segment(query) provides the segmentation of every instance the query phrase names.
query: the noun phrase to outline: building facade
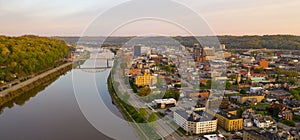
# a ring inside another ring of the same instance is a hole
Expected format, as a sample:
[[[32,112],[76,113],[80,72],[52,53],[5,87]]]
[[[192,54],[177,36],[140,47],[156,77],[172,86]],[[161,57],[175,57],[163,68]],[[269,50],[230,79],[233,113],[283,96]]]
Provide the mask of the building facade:
[[[237,131],[242,130],[243,124],[243,119],[238,117],[235,115],[228,113],[223,112],[219,112],[215,114],[217,115],[216,116],[218,120],[218,125],[220,126],[227,131]]]
[[[139,87],[144,86],[152,85],[157,83],[157,79],[156,76],[152,76],[152,75],[148,73],[144,73],[144,75],[137,76],[135,80],[135,84]]]
[[[187,113],[186,111],[178,111],[178,110],[174,112],[174,121],[187,132],[189,133],[196,134],[202,134],[214,132],[217,130],[217,119],[213,116],[204,111],[195,111],[191,113]]]
[[[140,45],[136,45],[135,47],[134,45],[134,57],[138,57],[141,56],[141,50],[142,52],[141,47]]]
[[[260,103],[264,98],[265,100],[265,96],[264,95],[252,94],[254,95],[248,94],[250,95],[242,95],[238,96],[238,97],[237,101],[242,104],[244,103],[249,99],[254,99],[258,102],[256,103]]]
[[[194,60],[197,62],[202,61],[202,57],[201,59],[202,55],[201,57],[202,53],[202,47],[201,49],[200,44],[194,44]]]
[[[177,102],[174,98],[169,98],[171,99],[157,99],[153,101],[153,105],[154,103],[156,107],[159,108],[174,107],[175,107]]]

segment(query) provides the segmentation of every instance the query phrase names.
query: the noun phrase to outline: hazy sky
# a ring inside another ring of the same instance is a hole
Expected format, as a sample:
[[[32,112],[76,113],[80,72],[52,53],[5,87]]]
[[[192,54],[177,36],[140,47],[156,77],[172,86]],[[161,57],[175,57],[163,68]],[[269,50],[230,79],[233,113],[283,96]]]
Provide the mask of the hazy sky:
[[[300,0],[214,0],[176,0],[179,2],[192,9],[200,15],[207,23],[211,28],[215,34],[222,35],[251,35],[256,34],[260,35],[267,34],[289,34],[300,35]],[[126,2],[126,0],[26,0],[22,1],[18,0],[0,0],[0,34],[9,35],[14,35],[33,34],[51,36],[58,35],[73,36],[80,35],[96,16],[113,7],[119,4]],[[175,35],[185,35],[185,32],[170,28],[168,24],[152,21],[147,23],[137,23],[130,25],[116,33],[115,35],[132,35],[145,34],[145,32],[157,33]],[[145,28],[144,26],[151,23],[156,25],[151,28]]]

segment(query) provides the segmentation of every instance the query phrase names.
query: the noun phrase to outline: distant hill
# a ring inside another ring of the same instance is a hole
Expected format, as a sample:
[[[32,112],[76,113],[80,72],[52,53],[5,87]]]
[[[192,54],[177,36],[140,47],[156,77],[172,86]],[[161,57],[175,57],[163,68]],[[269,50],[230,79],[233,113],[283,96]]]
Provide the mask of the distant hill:
[[[188,47],[192,47],[194,43],[197,42],[196,38],[200,41],[202,45],[207,46],[217,46],[221,43],[226,45],[228,49],[257,49],[262,48],[275,49],[298,50],[300,50],[300,36],[286,35],[266,35],[264,36],[217,36],[219,42],[216,42],[214,40],[215,37],[210,36],[192,37],[185,37],[181,36],[171,37],[173,39],[177,40],[181,44]],[[119,46],[123,45],[135,37],[111,37],[107,38],[103,37],[82,37],[83,42],[93,42],[99,45],[104,40],[104,46],[111,46],[109,45]],[[161,37],[149,37],[147,41],[142,42],[141,43],[142,39],[134,39],[139,41],[138,43],[153,44],[151,45],[163,44],[167,45],[171,42],[165,42],[165,40],[159,39]],[[76,43],[79,38],[77,37],[63,37],[61,38],[70,43]],[[141,38],[146,38],[144,37],[138,37]]]
[[[225,44],[228,49],[258,49],[262,48],[273,49],[277,49],[296,50],[300,50],[300,36],[282,35],[267,35],[263,36],[217,36],[218,39],[221,44]],[[174,37],[185,46],[192,46],[196,40],[194,37]],[[196,37],[200,40],[201,44],[207,45],[210,46],[214,46],[219,45],[215,43],[217,42],[212,41],[212,37],[206,36],[208,37]]]
[[[67,56],[69,49],[64,40],[51,38],[41,37],[30,35],[18,37],[12,37],[0,36],[0,81],[4,80],[5,81],[10,81],[16,78],[26,76],[46,69],[55,65],[57,61]]]

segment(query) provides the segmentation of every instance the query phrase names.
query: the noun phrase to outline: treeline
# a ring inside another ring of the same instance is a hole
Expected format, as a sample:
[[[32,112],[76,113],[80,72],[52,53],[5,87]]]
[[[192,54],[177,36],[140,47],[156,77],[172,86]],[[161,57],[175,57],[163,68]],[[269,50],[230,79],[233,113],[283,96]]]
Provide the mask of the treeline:
[[[148,44],[161,45],[173,45],[175,41],[171,41],[171,39],[175,39],[177,41],[182,45],[189,47],[193,47],[194,43],[196,43],[198,38],[202,45],[209,46],[214,46],[219,47],[219,42],[226,45],[228,49],[261,49],[259,48],[275,49],[300,50],[300,36],[286,35],[265,35],[263,36],[219,36],[215,37],[215,36],[188,37],[178,36],[174,37],[170,37],[170,39],[166,39],[169,37],[136,37],[138,38],[132,37],[107,37],[109,38],[101,37],[87,37],[81,38],[81,42],[91,42],[100,44],[103,40],[104,42],[103,47],[108,46],[121,46],[134,38],[135,43],[145,44],[150,45]],[[61,38],[72,44],[77,42],[79,38],[77,37],[63,37]]]
[[[52,67],[60,60],[68,55],[69,48],[63,40],[51,38],[41,37],[30,35],[27,35],[19,37],[12,37],[0,36],[0,81],[10,81],[19,77],[23,77],[34,73],[42,71],[48,68]]]
[[[239,48],[244,49],[250,49],[248,48],[259,49],[263,48],[272,49],[279,49],[296,50],[300,50],[300,38],[299,36],[285,35],[267,35],[263,36],[242,36],[238,37],[234,36],[222,36],[218,37],[221,43],[225,44],[231,49]]]
[[[300,36],[286,35],[265,35],[263,36],[219,36],[215,37],[209,36],[197,37],[174,37],[174,40],[175,39],[185,46],[192,47],[195,42],[197,42],[196,38],[201,42],[201,45],[214,46],[218,47],[219,43],[216,40],[218,39],[221,44],[225,44],[228,49],[259,49],[263,48],[272,49],[277,49],[296,50],[300,50]]]

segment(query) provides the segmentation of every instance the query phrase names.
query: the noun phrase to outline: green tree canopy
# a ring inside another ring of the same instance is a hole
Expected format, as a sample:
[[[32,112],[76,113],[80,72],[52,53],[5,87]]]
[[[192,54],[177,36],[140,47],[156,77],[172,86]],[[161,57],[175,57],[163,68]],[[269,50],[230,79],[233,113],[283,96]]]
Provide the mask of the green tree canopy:
[[[139,111],[140,115],[144,117],[146,117],[148,114],[145,108],[140,108]]]
[[[170,89],[168,90],[166,90],[163,96],[164,99],[170,98],[174,98],[175,100],[179,100],[180,94],[181,93],[177,90],[173,89],[172,90]]]
[[[1,65],[0,74],[0,80],[9,81],[13,80],[15,78],[26,76],[34,73],[42,71],[53,66],[68,55],[69,49],[65,42],[59,39],[52,38],[40,37],[29,35],[18,37],[12,37],[0,36],[0,67]]]
[[[156,120],[156,114],[155,113],[151,113],[148,119],[148,122],[155,122]]]

